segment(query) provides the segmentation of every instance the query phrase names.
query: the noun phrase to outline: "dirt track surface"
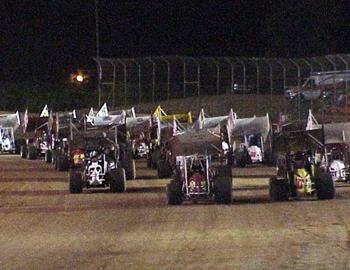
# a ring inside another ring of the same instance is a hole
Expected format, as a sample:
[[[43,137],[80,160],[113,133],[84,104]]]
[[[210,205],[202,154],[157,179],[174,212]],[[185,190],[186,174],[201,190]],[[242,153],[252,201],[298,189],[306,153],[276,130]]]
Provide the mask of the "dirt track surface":
[[[165,205],[165,185],[168,180],[157,180],[154,171],[146,170],[144,162],[138,162],[138,180],[128,182],[128,192],[123,194],[112,194],[107,191],[86,191],[82,194],[72,195],[68,193],[67,173],[55,171],[41,160],[30,161],[21,159],[17,156],[0,156],[0,261],[1,269],[350,269],[350,187],[343,185],[337,189],[337,199],[330,201],[301,200],[278,203],[269,203],[267,184],[267,176],[273,174],[273,169],[255,168],[236,170],[234,180],[233,201],[231,205],[216,205],[212,203],[187,204],[180,206],[172,207]]]

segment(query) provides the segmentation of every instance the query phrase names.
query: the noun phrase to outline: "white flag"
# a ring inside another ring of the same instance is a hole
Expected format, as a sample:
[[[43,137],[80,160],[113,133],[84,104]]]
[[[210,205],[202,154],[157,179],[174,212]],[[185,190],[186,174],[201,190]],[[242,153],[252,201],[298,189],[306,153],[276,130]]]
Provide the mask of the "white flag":
[[[108,109],[107,110],[107,105],[105,102],[99,111],[96,116],[99,117],[104,117],[109,116]]]
[[[309,112],[307,122],[306,130],[310,130],[317,129],[321,128],[321,125],[319,125],[316,119],[313,115],[311,109],[309,109]]]
[[[75,120],[77,117],[75,108],[72,112],[72,115]]]
[[[131,108],[132,117],[135,118],[136,118],[136,115],[134,107]]]
[[[21,125],[21,119],[19,111],[16,112],[17,121],[18,125]]]
[[[175,117],[173,120],[173,136],[177,135],[177,125]]]
[[[48,107],[46,104],[42,111],[40,115],[40,117],[49,117],[49,114]]]
[[[23,117],[23,132],[26,132],[27,127],[29,119],[27,118],[29,118],[28,115],[28,109],[26,109]]]
[[[199,115],[198,120],[199,125],[199,129],[203,129],[204,125],[205,116],[204,111],[204,109],[202,108]]]
[[[91,108],[88,115],[87,116],[87,120],[85,120],[89,123],[93,123],[94,121],[95,116],[94,113],[92,106]]]
[[[236,120],[237,116],[233,111],[232,109],[231,109],[228,116],[227,121],[227,130],[229,143],[231,143],[231,137],[233,132],[234,126],[234,121]]]
[[[48,123],[48,131],[51,133],[53,126],[54,119],[53,117],[53,113],[51,109],[49,116]]]

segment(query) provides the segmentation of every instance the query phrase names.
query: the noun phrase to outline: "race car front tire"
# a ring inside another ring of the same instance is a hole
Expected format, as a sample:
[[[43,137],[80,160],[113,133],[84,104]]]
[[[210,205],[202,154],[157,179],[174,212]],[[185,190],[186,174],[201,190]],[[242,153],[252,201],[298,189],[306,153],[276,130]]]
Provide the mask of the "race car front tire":
[[[79,170],[75,169],[71,169],[69,172],[69,189],[70,193],[74,194],[81,193],[82,191],[83,184],[82,181],[82,172]]]
[[[166,186],[166,192],[167,204],[170,205],[181,205],[183,201],[183,197],[180,183],[174,180],[171,180]]]
[[[287,201],[289,197],[289,186],[290,186],[287,179],[277,179],[277,177],[271,177],[269,181],[269,194],[272,201]]]
[[[219,175],[214,178],[214,194],[216,203],[223,204],[230,204],[232,201],[232,177],[228,175],[221,176]]]
[[[116,168],[118,169],[114,169],[109,172],[107,178],[109,181],[110,187],[110,191],[113,193],[121,193],[126,191],[126,177],[124,168]]]
[[[334,182],[331,176],[327,173],[321,173],[315,177],[315,185],[317,194],[317,198],[320,200],[327,200],[334,199],[335,197],[335,187]]]

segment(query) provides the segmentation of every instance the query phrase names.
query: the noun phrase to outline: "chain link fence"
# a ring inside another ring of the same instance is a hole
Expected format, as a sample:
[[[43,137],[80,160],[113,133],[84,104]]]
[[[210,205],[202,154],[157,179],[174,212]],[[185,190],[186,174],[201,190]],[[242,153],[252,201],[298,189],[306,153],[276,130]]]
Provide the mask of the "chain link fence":
[[[324,56],[304,58],[256,58],[234,57],[206,57],[168,56],[137,58],[102,58],[94,59],[97,63],[99,79],[99,103],[106,102],[112,107],[117,106],[150,102],[157,102],[177,98],[199,97],[203,96],[228,94],[233,96],[237,94],[244,95],[254,95],[256,106],[260,106],[260,95],[270,95],[272,103],[272,95],[283,95],[285,89],[294,86],[301,86],[307,77],[316,72],[336,71],[349,71],[350,59],[350,54],[337,54]],[[304,106],[299,97],[295,104],[300,118],[301,107],[311,107],[313,103]],[[348,82],[345,86],[346,96],[346,108],[347,106]],[[334,95],[333,102],[337,101],[337,95]]]

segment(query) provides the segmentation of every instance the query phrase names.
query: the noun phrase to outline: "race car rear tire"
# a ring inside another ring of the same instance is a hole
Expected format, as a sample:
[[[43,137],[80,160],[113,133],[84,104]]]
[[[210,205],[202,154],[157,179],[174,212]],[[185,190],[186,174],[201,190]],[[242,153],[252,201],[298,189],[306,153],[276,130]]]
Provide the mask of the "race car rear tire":
[[[74,194],[81,193],[82,191],[83,184],[82,179],[82,174],[81,170],[73,169],[72,168],[69,172],[69,189],[70,193]]]
[[[231,204],[232,200],[232,177],[227,175],[223,176],[217,175],[214,179],[214,190],[215,202],[221,204]]]
[[[157,169],[157,165],[159,160],[160,160],[161,156],[160,149],[157,149],[151,153],[151,168],[153,169]]]
[[[277,177],[271,177],[269,181],[269,194],[272,201],[287,201],[289,197],[289,188],[290,186],[287,179],[277,179]]]
[[[56,153],[54,157],[54,166],[55,170],[58,170],[58,163],[59,155],[56,151]]]
[[[126,191],[126,177],[124,168],[118,168],[111,170],[108,174],[107,179],[109,179],[110,185],[110,191],[113,193],[121,193]]]
[[[276,164],[276,160],[272,152],[270,151],[266,151],[264,155],[263,163],[266,165],[271,166],[275,166]]]
[[[46,150],[45,153],[45,162],[47,163],[51,163],[52,161],[52,151],[50,150]]]
[[[28,148],[27,154],[27,158],[30,160],[35,160],[37,157],[37,148],[35,146],[31,145],[29,145]]]
[[[69,168],[69,163],[68,159],[66,155],[62,155],[60,154],[58,155],[57,156],[57,161],[56,159],[57,166],[57,170],[60,171],[67,171]]]
[[[147,168],[152,168],[152,159],[151,155],[147,155]]]
[[[24,143],[25,145],[25,141],[21,139],[17,140],[15,140],[15,154],[20,154],[21,152],[21,147]]]
[[[27,156],[27,150],[28,152],[27,145],[25,144],[23,145],[21,145],[20,150],[20,156],[25,159]]]
[[[51,164],[53,164],[54,166],[55,162],[57,153],[57,150],[53,149],[52,152]]]
[[[246,167],[246,161],[244,157],[243,157],[239,159],[238,158],[236,163],[237,167],[243,168]]]
[[[221,165],[216,168],[216,176],[227,176],[232,177],[232,170],[230,166],[228,165]]]
[[[228,152],[226,159],[227,157],[227,165],[231,166],[232,167],[233,167],[235,163],[235,159],[233,154],[231,153],[233,152]]]
[[[136,168],[135,159],[132,158],[131,155],[127,155],[123,161],[123,167],[125,171],[126,179],[128,180],[132,180],[136,179]]]
[[[335,190],[334,181],[333,181],[331,176],[327,173],[321,173],[315,177],[315,185],[317,194],[317,198],[320,200],[327,200],[334,199],[335,197]]]
[[[166,186],[166,192],[167,204],[170,205],[181,205],[183,201],[183,196],[180,183],[174,180],[171,180]]]
[[[157,168],[158,178],[167,178],[171,177],[172,173],[172,169],[170,163],[168,161],[164,160],[159,160],[158,163]]]

